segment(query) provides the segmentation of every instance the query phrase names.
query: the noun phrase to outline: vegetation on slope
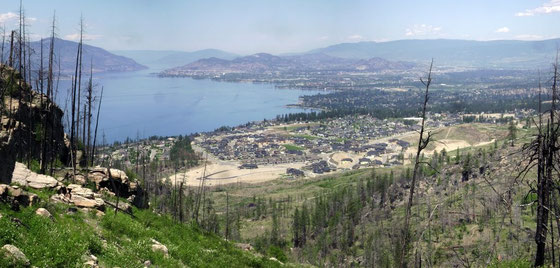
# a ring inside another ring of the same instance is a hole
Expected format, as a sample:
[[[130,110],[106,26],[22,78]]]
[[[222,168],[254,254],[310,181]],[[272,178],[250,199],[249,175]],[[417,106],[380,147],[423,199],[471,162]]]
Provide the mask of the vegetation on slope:
[[[25,253],[32,265],[40,267],[71,267],[83,265],[83,256],[91,254],[96,256],[101,267],[143,267],[145,261],[149,260],[154,265],[165,267],[271,267],[280,266],[278,262],[269,260],[238,249],[231,243],[211,234],[206,233],[191,224],[179,224],[167,216],[161,216],[146,210],[134,210],[135,218],[122,213],[114,214],[112,210],[103,215],[99,215],[93,210],[89,212],[72,210],[69,206],[61,204],[43,203],[42,205],[50,211],[54,218],[51,219],[36,215],[35,211],[39,206],[24,208],[20,211],[13,211],[4,204],[0,204],[0,212],[3,216],[0,220],[0,244],[13,244]],[[152,239],[159,241],[169,249],[169,256],[165,257],[163,253],[152,251]],[[12,266],[9,259],[0,259],[0,267]],[[42,196],[49,196],[45,192]]]
[[[229,213],[231,218],[241,217],[240,241],[252,244],[259,252],[273,256],[285,256],[289,261],[320,266],[395,266],[398,260],[400,228],[404,215],[404,199],[410,183],[410,166],[357,170],[340,174],[300,180],[280,180],[254,185],[233,185],[216,187],[208,194],[213,203],[213,208],[217,213],[226,211],[226,196],[229,196]],[[431,164],[422,166],[417,196],[413,204],[411,227],[414,234],[409,259],[421,258],[424,263],[437,267],[462,266],[529,267],[534,250],[535,209],[536,204],[532,202],[529,185],[534,183],[534,174],[530,173],[522,180],[514,180],[523,160],[519,150],[521,145],[527,142],[535,132],[535,128],[519,128],[515,145],[511,146],[506,125],[483,128],[482,124],[476,129],[483,134],[498,131],[494,137],[498,140],[481,146],[447,152],[439,151],[429,158],[425,156],[421,161]],[[226,219],[222,212],[219,225],[224,226]],[[283,253],[271,254],[279,248]]]

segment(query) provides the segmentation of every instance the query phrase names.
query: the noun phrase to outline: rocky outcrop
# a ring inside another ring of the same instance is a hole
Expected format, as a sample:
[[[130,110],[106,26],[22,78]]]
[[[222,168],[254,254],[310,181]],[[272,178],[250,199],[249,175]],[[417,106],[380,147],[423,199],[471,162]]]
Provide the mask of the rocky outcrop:
[[[43,94],[33,91],[29,85],[23,82],[19,74],[11,68],[0,64],[0,83],[2,108],[0,110],[0,183],[10,184],[17,159],[41,159],[42,147],[48,153],[42,157],[48,162],[57,159],[63,162],[67,160],[67,151],[64,142],[64,129],[62,123],[63,112],[57,105],[52,102]],[[42,143],[45,138],[53,142]]]
[[[18,210],[21,205],[25,207],[30,206],[39,202],[39,197],[35,194],[27,192],[17,186],[11,186],[4,184],[0,184],[0,201],[11,205],[13,210]]]
[[[60,186],[58,189],[58,193],[50,197],[51,201],[72,204],[78,207],[85,208],[94,208],[102,211],[105,210],[105,202],[98,193],[94,193],[91,189],[82,187],[83,186],[75,184],[71,184],[67,186]]]
[[[139,186],[137,182],[130,181],[125,172],[121,170],[111,168],[111,169],[100,167],[94,167],[88,174],[88,179],[96,184],[98,190],[114,194],[118,193],[119,197],[127,198],[133,205],[139,208],[147,208],[148,204],[147,199],[147,195],[143,189]]]
[[[54,188],[59,185],[59,182],[54,178],[50,176],[36,173],[28,169],[23,163],[16,162],[12,177],[12,182],[18,184],[22,186],[26,186],[37,189],[50,188],[50,189]]]

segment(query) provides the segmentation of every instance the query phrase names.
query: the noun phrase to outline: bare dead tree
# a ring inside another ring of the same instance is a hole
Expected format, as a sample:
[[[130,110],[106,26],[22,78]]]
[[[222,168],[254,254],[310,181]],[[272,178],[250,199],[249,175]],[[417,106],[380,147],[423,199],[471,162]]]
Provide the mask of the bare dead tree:
[[[402,239],[400,255],[400,267],[406,267],[406,257],[411,238],[410,237],[410,223],[411,211],[416,183],[419,175],[420,159],[421,152],[425,149],[431,140],[432,136],[431,132],[427,132],[427,137],[424,138],[426,114],[427,106],[429,98],[429,90],[432,80],[431,73],[432,75],[433,61],[432,59],[429,69],[427,80],[419,79],[425,87],[424,99],[422,109],[422,118],[416,155],[409,195],[405,211],[405,218],[402,233]]]
[[[41,173],[46,173],[46,168],[48,164],[47,157],[47,145],[46,147],[47,139],[48,127],[47,125],[48,121],[46,113],[44,113],[41,118],[42,122],[43,136],[40,145],[40,165]],[[41,109],[46,110],[45,107],[48,104],[44,100],[43,95],[44,97],[44,68],[43,63],[44,59],[43,50],[43,41],[41,38],[40,43],[40,68],[38,75],[39,85],[41,96]]]
[[[182,223],[184,219],[183,218],[183,187],[184,181],[183,179],[180,183],[179,190],[179,222],[181,222]]]
[[[52,103],[55,99],[54,90],[55,90],[54,81],[54,54],[56,19],[56,13],[54,13],[53,16],[49,49],[48,67],[47,80],[47,86],[46,90],[47,98],[51,100],[46,106],[47,113],[46,122],[50,121],[52,126],[54,126],[55,117],[51,112]],[[49,135],[47,140],[50,142],[49,151],[50,159],[46,159],[47,157],[47,148],[44,148],[45,152],[45,167],[41,166],[42,171],[44,172],[46,168],[46,164],[50,162],[50,174],[53,174],[55,155],[54,149],[55,145],[53,140],[54,132],[53,127],[48,128],[48,123],[45,123],[45,135],[48,131]],[[41,39],[41,43],[43,42]]]
[[[86,142],[85,133],[84,136],[84,141],[86,144],[85,148],[85,160],[84,162],[87,168],[89,161],[88,163],[89,157],[93,157],[93,155],[90,155],[91,149],[91,119],[92,115],[93,95],[93,72],[92,61],[90,61],[90,77],[88,85],[87,108],[88,106],[87,115],[87,142]],[[86,123],[84,123],[84,134],[86,127]]]
[[[20,0],[19,16],[18,17],[19,21],[18,44],[19,49],[18,52],[18,65],[19,73],[22,74],[23,69],[23,59],[22,61],[23,53],[22,55],[23,49],[22,39],[23,27],[23,21],[22,23],[23,15],[23,9],[22,0]],[[25,81],[25,76],[24,79]]]
[[[56,13],[54,13],[52,22],[51,35],[49,49],[48,69],[47,82],[47,97],[53,99],[53,95],[54,83],[53,79],[54,57],[54,53],[55,33],[56,17]]]
[[[4,64],[4,58],[5,42],[6,33],[5,30],[5,25],[3,25],[2,28],[2,42],[0,56],[0,64]]]
[[[95,127],[93,143],[91,157],[91,164],[93,167],[94,161],[94,160],[96,145],[98,129],[99,121],[100,110],[102,101],[103,93],[104,88],[102,86],[99,103],[97,111],[96,123]]]
[[[22,26],[23,32],[22,36],[23,40],[22,39],[23,45],[23,52],[24,70],[23,68],[24,74],[24,81],[26,81],[30,86],[32,81],[31,70],[31,57],[32,49],[31,49],[29,37],[26,30],[27,28],[25,17],[25,12],[22,6],[22,21],[23,25]]]
[[[227,240],[229,239],[230,229],[230,225],[229,208],[229,194],[226,190],[226,220],[225,235],[225,239]]]
[[[11,32],[10,39],[10,50],[9,57],[8,66],[13,68],[13,61],[14,43],[14,39],[15,31],[12,30]]]
[[[3,24],[2,29],[2,42],[0,54],[0,76],[3,76],[3,72],[5,68],[3,65],[4,65],[4,57],[5,37],[5,27]],[[0,116],[3,114],[4,110],[4,106],[5,104],[3,100],[4,100],[4,94],[6,89],[5,87],[0,89],[0,100],[2,100],[0,104]],[[0,131],[2,130],[2,126],[0,126]]]
[[[206,169],[208,157],[208,153],[207,151],[206,155],[202,177],[200,179],[199,184],[195,209],[195,220],[198,225],[199,223],[199,212],[201,200],[204,192],[204,183],[206,175]],[[201,201],[204,202],[204,200]]]
[[[544,265],[545,252],[546,248],[547,224],[550,211],[550,199],[551,189],[553,185],[553,173],[555,169],[555,162],[557,162],[556,154],[558,150],[557,144],[559,135],[558,132],[559,124],[555,121],[557,96],[558,66],[558,59],[557,57],[553,67],[553,75],[551,91],[552,97],[549,113],[550,118],[547,120],[546,131],[543,138],[542,149],[543,159],[543,172],[540,184],[538,186],[537,229],[535,238],[537,245],[537,250],[535,258],[535,266],[540,266]]]
[[[72,94],[72,111],[71,134],[71,147],[74,152],[74,156],[78,155],[77,154],[77,140],[79,136],[78,132],[80,119],[79,118],[79,99],[81,84],[82,59],[83,31],[83,19],[80,24],[80,40],[78,46],[76,60],[75,73],[73,81]],[[75,156],[72,163],[73,171],[73,175],[75,179],[76,173],[76,165],[78,164]],[[76,114],[76,107],[78,112]],[[78,103],[75,102],[78,100]]]
[[[547,113],[542,112],[541,104],[542,102],[541,97],[542,87],[539,79],[539,95],[537,133],[535,138],[527,144],[523,145],[522,151],[527,159],[527,163],[521,173],[525,174],[531,169],[536,166],[537,170],[537,190],[531,189],[532,192],[537,194],[537,208],[535,237],[536,249],[534,266],[539,267],[544,265],[546,256],[547,233],[554,230],[548,228],[549,224],[549,216],[552,208],[556,209],[557,205],[557,200],[551,200],[555,189],[559,189],[553,179],[558,173],[556,165],[559,159],[558,154],[558,139],[560,136],[558,120],[555,120],[556,114],[556,107],[558,99],[557,85],[558,81],[558,55],[553,66],[551,92],[551,106]],[[546,123],[542,121],[545,114],[547,114]],[[557,222],[560,222],[554,212]]]
[[[82,132],[84,137],[83,137],[82,141],[84,148],[82,156],[83,157],[84,167],[87,167],[87,162],[88,164],[87,157],[87,145],[85,139],[86,121],[86,114],[85,112],[87,107],[87,103],[84,103],[83,106],[84,109],[82,110],[84,111],[83,122],[82,127],[83,125],[83,132]]]
[[[83,27],[84,21],[82,16],[80,19],[80,39],[79,43],[80,43],[79,47],[80,51],[79,64],[79,72],[78,76],[77,93],[77,111],[76,120],[77,118],[76,127],[76,135],[77,135],[76,139],[78,139],[80,135],[80,117],[81,95],[81,83],[82,73],[83,45],[83,31],[84,31]],[[86,142],[83,139],[82,142]]]
[[[58,57],[57,66],[56,83],[52,91],[51,103],[51,105],[55,99],[57,98],[61,74],[61,57],[59,54]],[[49,158],[50,166],[50,175],[52,176],[54,172],[54,165],[56,158],[56,154],[55,150],[51,149],[50,152],[50,160]],[[55,140],[53,139],[54,135],[54,127],[50,127],[49,130],[49,140],[52,144],[51,148],[54,148],[55,144]],[[51,112],[50,114],[51,122],[51,126],[55,126],[55,118]],[[54,47],[54,43],[53,41],[53,45]]]

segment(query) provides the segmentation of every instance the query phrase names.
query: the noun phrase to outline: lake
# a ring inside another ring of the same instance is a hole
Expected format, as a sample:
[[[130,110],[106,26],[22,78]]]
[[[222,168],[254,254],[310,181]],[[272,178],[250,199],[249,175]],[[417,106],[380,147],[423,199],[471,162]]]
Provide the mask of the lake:
[[[105,74],[94,74],[97,96],[103,85],[104,91],[98,135],[99,139],[104,131],[107,142],[121,141],[129,137],[135,139],[139,134],[142,139],[153,135],[166,136],[184,135],[198,132],[211,131],[221,126],[234,126],[257,120],[272,119],[281,114],[310,111],[298,108],[289,108],[284,105],[298,103],[299,96],[316,94],[323,91],[282,89],[277,89],[270,84],[234,83],[205,80],[197,80],[189,78],[161,78],[153,74],[154,69],[145,71]],[[70,81],[61,81],[59,88],[60,96],[64,96],[70,86]],[[61,108],[64,109],[63,101],[59,101]],[[83,76],[82,82],[90,78]]]

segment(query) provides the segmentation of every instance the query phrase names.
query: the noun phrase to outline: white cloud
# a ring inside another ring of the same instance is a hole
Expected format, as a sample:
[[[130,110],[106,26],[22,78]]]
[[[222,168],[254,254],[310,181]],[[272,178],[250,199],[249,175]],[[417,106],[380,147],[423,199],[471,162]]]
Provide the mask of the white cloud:
[[[442,28],[443,27],[423,24],[416,24],[412,26],[414,27],[407,28],[405,31],[405,35],[410,37],[415,36],[437,35],[441,32]]]
[[[376,39],[372,40],[375,42],[379,42],[379,43],[383,42],[387,42],[391,40],[387,38],[378,38],[380,39]]]
[[[530,41],[535,40],[543,40],[544,38],[544,37],[540,35],[524,34],[523,35],[519,35],[515,36],[515,39],[522,40],[526,40]]]
[[[519,17],[526,16],[533,16],[537,14],[547,14],[556,12],[560,12],[560,0],[549,0],[549,1],[545,3],[541,6],[533,9],[526,9],[525,11],[516,13],[515,16],[521,16]]]
[[[319,37],[319,40],[324,41],[329,39],[329,36],[323,36]]]
[[[349,36],[346,38],[352,41],[360,41],[364,39],[363,36],[356,34]]]
[[[507,27],[502,27],[498,29],[494,32],[499,33],[507,33],[511,30]]]
[[[0,24],[4,24],[9,21],[14,21],[18,22],[15,20],[19,19],[19,15],[15,13],[11,12],[6,12],[8,13],[0,13]],[[25,19],[26,23],[33,22],[37,21],[37,18],[31,17],[25,17]]]
[[[2,23],[2,24],[8,21],[16,19],[19,17],[16,13],[10,12],[6,13],[4,13],[0,14],[0,23]]]
[[[80,35],[79,33],[75,33],[73,34],[69,34],[64,36],[64,39],[74,41],[79,41],[80,37]],[[98,39],[102,37],[102,35],[97,35],[83,34],[83,37],[82,37],[84,41],[89,41]]]

